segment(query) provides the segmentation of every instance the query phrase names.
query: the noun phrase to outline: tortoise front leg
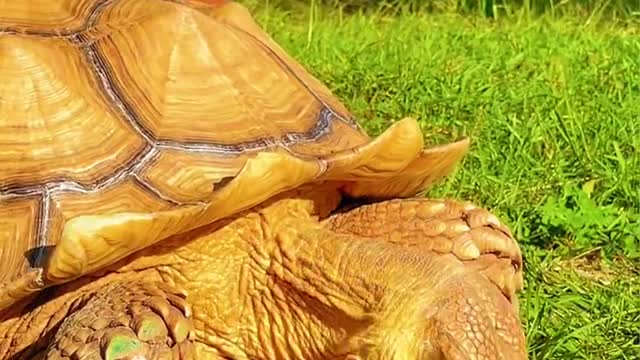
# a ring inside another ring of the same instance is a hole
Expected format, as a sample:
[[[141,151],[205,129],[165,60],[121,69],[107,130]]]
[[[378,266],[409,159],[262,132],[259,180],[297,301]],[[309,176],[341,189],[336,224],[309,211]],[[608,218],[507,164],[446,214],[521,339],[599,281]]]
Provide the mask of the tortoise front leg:
[[[104,360],[119,359],[194,359],[194,348],[189,336],[192,330],[191,311],[183,293],[175,290],[166,284],[154,282],[148,282],[138,280],[111,283],[103,287],[86,301],[81,302],[63,322],[55,335],[46,352],[44,359]]]
[[[335,214],[323,222],[328,229],[338,233],[380,240],[405,246],[434,251],[443,254],[452,253],[461,260],[477,260],[467,264],[486,276],[497,285],[511,298],[522,286],[522,256],[520,248],[507,226],[501,223],[495,215],[470,203],[451,200],[441,200],[421,198],[396,199],[359,207],[347,212]]]

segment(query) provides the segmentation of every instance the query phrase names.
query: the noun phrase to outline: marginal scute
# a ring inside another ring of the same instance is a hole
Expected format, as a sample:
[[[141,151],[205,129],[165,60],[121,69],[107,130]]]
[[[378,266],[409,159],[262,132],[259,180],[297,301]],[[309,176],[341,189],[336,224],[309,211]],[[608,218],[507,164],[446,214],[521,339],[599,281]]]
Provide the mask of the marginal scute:
[[[142,175],[146,181],[159,191],[177,201],[186,203],[204,201],[211,197],[212,192],[217,190],[225,184],[223,180],[237,176],[247,159],[256,155],[251,153],[245,153],[234,156],[228,156],[207,152],[189,152],[167,149],[161,153],[158,157],[146,170]]]
[[[439,146],[435,146],[422,151],[406,168],[394,175],[386,178],[372,181],[363,181],[351,183],[344,187],[343,191],[351,196],[356,197],[365,196],[375,198],[404,197],[413,196],[418,192],[424,191],[437,181],[450,174],[467,152],[469,147],[469,139],[464,139],[454,143]]]
[[[51,200],[55,201],[56,207],[63,215],[66,220],[82,215],[98,214],[102,215],[115,214],[125,212],[155,212],[169,209],[173,207],[171,203],[163,200],[140,185],[139,181],[133,178],[130,178],[121,182],[116,186],[107,188],[100,192],[92,193],[61,193],[53,195]]]
[[[332,117],[328,120],[329,124],[324,135],[312,141],[296,143],[290,146],[290,149],[297,154],[314,157],[330,155],[345,149],[351,149],[363,145],[369,141],[369,138],[353,130],[352,126],[342,121],[335,120],[333,113],[329,115]]]
[[[29,250],[34,249],[37,245],[37,236],[36,236],[39,207],[40,205],[40,198],[36,197],[26,197],[3,200],[0,196],[0,258],[4,267],[10,269],[16,269],[25,265],[25,258]],[[2,271],[0,274],[0,285],[12,279],[11,273]]]
[[[108,187],[102,191],[86,193],[68,192],[50,193],[50,212],[46,220],[47,234],[47,245],[52,246],[58,243],[63,233],[65,225],[71,220],[81,216],[120,214],[124,212],[151,213],[170,209],[173,205],[159,198],[142,187],[139,182],[132,178],[128,178],[116,186]],[[48,253],[40,253],[41,258],[34,258],[35,263],[43,264],[47,259]]]
[[[385,179],[408,166],[419,154],[424,144],[420,127],[416,120],[411,118],[404,118],[391,126],[381,135],[360,147],[344,150],[329,157],[325,157],[327,164],[326,178],[334,180],[374,181],[378,179]]]

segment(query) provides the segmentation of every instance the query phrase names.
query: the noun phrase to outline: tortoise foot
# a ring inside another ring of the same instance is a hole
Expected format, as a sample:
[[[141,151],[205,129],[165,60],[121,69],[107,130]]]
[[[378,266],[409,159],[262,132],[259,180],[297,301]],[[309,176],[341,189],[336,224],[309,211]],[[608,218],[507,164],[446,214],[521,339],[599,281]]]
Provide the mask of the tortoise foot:
[[[194,347],[191,338],[193,327],[190,317],[191,311],[184,292],[173,289],[166,284],[146,282],[118,282],[104,287],[87,299],[68,317],[64,320],[47,350],[46,359],[102,360],[131,359],[194,359]]]

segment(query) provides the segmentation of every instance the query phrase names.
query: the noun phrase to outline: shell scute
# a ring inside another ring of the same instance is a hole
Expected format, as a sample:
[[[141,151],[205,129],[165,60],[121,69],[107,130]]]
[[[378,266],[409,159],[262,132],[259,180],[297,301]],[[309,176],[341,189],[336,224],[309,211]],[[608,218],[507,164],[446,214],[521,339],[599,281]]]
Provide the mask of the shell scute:
[[[27,0],[18,2],[0,2],[0,112],[0,199],[2,246],[0,288],[11,289],[17,284],[34,284],[32,267],[46,266],[61,241],[89,241],[87,250],[69,248],[72,256],[95,256],[106,250],[96,247],[100,236],[112,236],[124,223],[139,224],[147,230],[135,235],[147,242],[150,233],[165,236],[194,225],[187,220],[214,199],[213,192],[242,171],[247,161],[261,151],[313,157],[334,152],[333,146],[353,147],[366,142],[368,137],[353,123],[345,109],[329,106],[340,102],[280,50],[273,51],[269,40],[253,22],[226,21],[233,16],[220,16],[219,8],[203,4],[193,7],[175,2],[155,0],[90,1],[66,0],[51,2]],[[67,270],[47,268],[46,279],[66,282]],[[11,304],[10,294],[0,294],[0,304]],[[73,268],[92,259],[74,260]],[[217,216],[234,210],[221,208]],[[253,199],[244,199],[238,203],[251,204]],[[91,234],[97,234],[92,246]],[[16,288],[18,295],[27,293]]]
[[[41,198],[34,196],[24,196],[26,197],[7,199],[0,199],[0,259],[2,259],[2,267],[13,270],[13,272],[0,272],[0,285],[14,279],[15,272],[23,272],[31,266],[25,259],[28,255],[28,251],[34,248],[37,241],[37,237],[39,214],[41,206]]]
[[[289,133],[305,133],[314,128],[325,106],[310,87],[298,79],[287,63],[252,36],[211,18],[194,9],[175,6],[173,11],[164,10],[153,16],[145,16],[157,1],[144,0],[139,2],[123,1],[106,10],[103,16],[107,19],[126,13],[129,18],[140,20],[110,31],[97,39],[94,45],[95,53],[103,59],[124,102],[133,104],[134,117],[151,137],[162,142],[210,144],[223,146],[253,141],[285,138]]]
[[[3,85],[0,89],[0,176],[0,190],[29,186],[41,186],[48,183],[66,181],[73,182],[83,186],[90,186],[113,173],[126,162],[133,159],[144,147],[144,143],[129,125],[122,121],[96,86],[87,63],[78,49],[60,38],[0,37],[0,78]]]
[[[330,180],[343,185],[346,192],[368,195],[362,183],[373,188],[382,183],[375,195],[390,196],[412,193],[436,175],[423,168],[448,169],[466,150],[466,144],[446,150],[447,156],[421,155],[423,140],[416,120],[403,119],[373,141],[361,130],[341,102],[257,26],[245,8],[231,1],[213,6],[190,6],[190,1],[132,0],[108,1],[61,0],[58,7],[47,8],[53,18],[65,19],[58,28],[30,10],[42,1],[24,0],[19,7],[0,1],[0,104],[0,265],[0,311],[47,286],[66,282],[111,264],[167,237],[201,226],[254,206],[278,193],[310,182]]]

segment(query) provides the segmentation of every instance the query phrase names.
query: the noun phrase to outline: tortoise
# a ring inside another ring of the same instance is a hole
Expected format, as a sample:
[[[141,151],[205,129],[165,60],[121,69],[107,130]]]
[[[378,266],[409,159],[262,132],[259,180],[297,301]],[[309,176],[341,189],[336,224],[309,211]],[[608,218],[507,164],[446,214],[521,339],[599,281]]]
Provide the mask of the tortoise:
[[[95,0],[26,0],[0,3],[0,240],[0,358],[9,359],[525,359],[525,341],[518,317],[517,293],[522,287],[522,254],[508,227],[489,211],[465,201],[426,198],[421,195],[432,184],[451,173],[470,147],[468,138],[427,148],[418,122],[410,117],[395,122],[377,137],[369,137],[343,103],[261,29],[245,6],[229,1]]]

